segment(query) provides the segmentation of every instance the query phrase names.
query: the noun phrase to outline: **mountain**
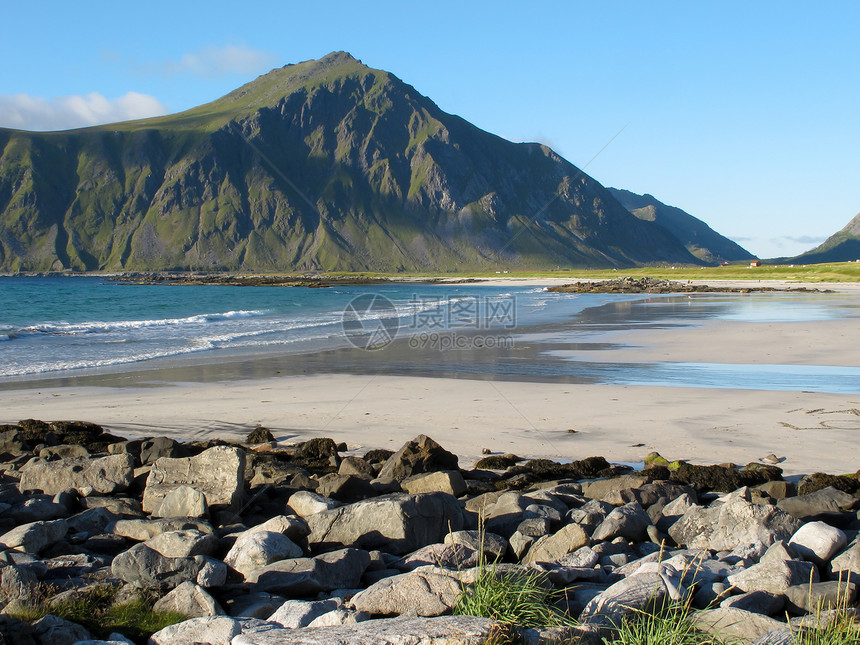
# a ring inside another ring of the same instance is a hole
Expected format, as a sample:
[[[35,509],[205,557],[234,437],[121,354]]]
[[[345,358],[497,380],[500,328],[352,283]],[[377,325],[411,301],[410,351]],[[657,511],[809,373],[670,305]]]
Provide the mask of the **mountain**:
[[[701,263],[659,225],[632,217],[602,186],[543,145],[505,141],[447,113],[392,74],[368,67],[341,51],[322,58],[277,69],[208,104],[175,115],[61,132],[37,133],[0,129],[0,271],[196,269],[258,271],[324,270],[441,271],[571,267],[620,267],[654,263]]]
[[[673,235],[682,242],[689,252],[707,264],[718,264],[728,261],[746,261],[756,257],[736,243],[713,230],[705,223],[679,208],[664,204],[649,194],[641,195],[625,190],[611,188],[607,189],[623,206],[640,219],[655,223]]]
[[[817,247],[794,258],[793,262],[810,264],[819,263],[855,261],[860,258],[860,214],[858,214],[842,229],[830,237]]]

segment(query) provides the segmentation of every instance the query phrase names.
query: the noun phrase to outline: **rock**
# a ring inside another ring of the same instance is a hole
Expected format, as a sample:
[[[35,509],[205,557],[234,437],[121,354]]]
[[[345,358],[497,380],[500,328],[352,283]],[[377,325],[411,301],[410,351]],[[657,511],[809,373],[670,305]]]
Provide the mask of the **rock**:
[[[35,568],[27,566],[7,565],[0,568],[0,602],[5,603],[13,601],[19,601],[29,605],[36,598],[39,584]]]
[[[626,500],[621,494],[626,491],[630,491],[644,486],[649,483],[649,479],[645,477],[637,475],[623,475],[623,476],[607,479],[600,479],[583,482],[582,487],[582,494],[586,497],[603,501],[611,504],[614,506],[623,504],[633,500],[628,497]]]
[[[275,437],[267,427],[257,426],[246,438],[246,443],[253,444],[261,444],[275,441]]]
[[[509,491],[500,495],[492,504],[485,507],[480,512],[484,520],[484,525],[487,530],[507,538],[513,534],[523,519],[523,511],[531,502],[518,492]]]
[[[829,565],[832,578],[836,578],[842,580],[849,580],[856,583],[860,583],[860,543],[855,541],[844,550],[832,559]]]
[[[275,630],[260,634],[235,636],[230,645],[350,645],[477,645],[489,643],[491,636],[500,632],[499,624],[489,619],[467,616],[444,616],[431,618],[406,617],[366,621],[351,625],[327,627],[311,627],[292,630]],[[152,645],[165,645],[159,641]],[[188,645],[184,642],[174,645]]]
[[[79,513],[67,519],[67,524],[69,533],[76,534],[100,534],[105,532],[108,526],[117,520],[117,516],[112,513],[105,508],[97,507]]]
[[[286,628],[293,629],[309,626],[314,620],[327,613],[343,607],[343,601],[337,597],[331,599],[314,601],[294,600],[289,600],[285,602],[272,614],[268,617],[267,621],[277,623]]]
[[[459,581],[444,570],[436,567],[425,567],[419,570],[383,579],[355,595],[350,602],[351,606],[359,611],[364,611],[373,616],[389,616],[406,614],[424,616],[438,616],[450,612],[463,589]]]
[[[458,544],[466,546],[478,552],[483,552],[485,558],[492,562],[503,558],[508,546],[507,540],[500,536],[487,531],[462,530],[452,532],[445,535],[443,542],[446,544]]]
[[[149,645],[231,645],[234,641],[245,629],[265,624],[264,621],[253,619],[236,619],[223,616],[193,618],[164,628],[150,636]]]
[[[180,485],[169,492],[152,510],[151,517],[156,518],[190,517],[203,518],[208,517],[208,508],[204,494],[188,485]]]
[[[191,486],[204,495],[209,508],[228,508],[234,511],[238,510],[241,505],[245,464],[245,453],[241,449],[225,446],[217,446],[207,449],[195,457],[179,458],[159,458],[152,467],[146,482],[142,504],[144,512],[151,512],[179,485]]]
[[[90,640],[94,637],[82,626],[54,615],[49,614],[32,623],[32,633],[37,642],[54,645],[70,645],[83,640]]]
[[[727,577],[726,581],[738,589],[745,592],[758,591],[766,591],[777,594],[782,594],[790,586],[818,581],[817,571],[812,563],[792,559],[783,542],[778,542],[770,546],[758,564]]]
[[[203,556],[172,558],[166,557],[143,544],[137,544],[127,551],[123,552],[114,559],[111,566],[111,572],[115,577],[139,587],[166,590],[171,589],[186,581],[197,581],[199,585],[198,574],[212,560]]]
[[[332,462],[337,461],[338,455],[337,445],[332,439],[322,437],[308,440],[300,444],[295,451],[295,458],[306,461],[315,466],[314,462],[322,462],[331,465],[338,465]]]
[[[299,540],[305,537],[309,534],[310,530],[306,521],[300,517],[291,515],[280,515],[271,518],[268,520],[245,531],[247,533],[258,531],[270,531],[282,534],[294,541]]]
[[[505,470],[525,460],[513,454],[508,453],[503,455],[493,455],[482,458],[475,463],[474,468],[477,469],[500,470]]]
[[[756,486],[759,490],[773,499],[780,500],[796,494],[796,486],[790,482],[777,480],[779,481],[772,481]]]
[[[789,547],[801,557],[822,566],[835,555],[844,549],[847,543],[847,537],[844,532],[823,522],[809,522],[800,527],[789,540]]]
[[[0,544],[11,549],[19,549],[27,553],[36,554],[64,538],[68,531],[68,522],[63,519],[49,521],[33,522],[19,526],[0,536]]]
[[[700,491],[711,491],[730,492],[745,486],[755,486],[774,480],[782,480],[782,471],[778,467],[759,464],[750,464],[745,468],[741,469],[719,465],[702,466],[685,463],[681,463],[678,468],[672,471],[670,476],[672,480],[688,484]]]
[[[812,473],[814,474],[804,476],[798,485],[798,491],[799,495],[805,495],[830,487],[843,491],[849,494],[855,494],[860,488],[860,483],[855,476],[833,475],[822,473]]]
[[[213,528],[207,522],[185,518],[172,518],[166,519],[147,520],[143,519],[119,520],[107,529],[115,535],[128,538],[137,541],[146,541],[164,532],[184,530],[195,530],[205,533],[213,533]]]
[[[775,507],[753,504],[741,498],[734,498],[723,504],[706,508],[694,506],[669,529],[669,534],[677,544],[696,549],[704,548],[716,551],[729,551],[737,547],[752,544],[760,544],[768,546],[779,540],[788,540],[801,525],[800,521]]]
[[[440,471],[429,473],[424,473],[409,477],[401,481],[401,486],[407,493],[414,494],[437,492],[442,492],[447,493],[456,497],[460,497],[466,493],[467,489],[465,481],[462,475],[459,471],[452,471]]]
[[[265,592],[251,592],[225,601],[227,613],[234,617],[267,619],[287,600],[282,596]]]
[[[595,530],[591,538],[596,541],[610,541],[618,537],[622,537],[635,542],[640,542],[648,539],[647,527],[651,525],[650,519],[638,503],[632,502],[614,509]]]
[[[392,494],[317,513],[306,517],[311,531],[308,539],[311,544],[320,550],[341,546],[352,546],[365,549],[378,549],[397,554],[409,553],[425,545],[440,542],[448,532],[460,530],[463,526],[463,518],[457,499],[444,493],[430,493],[420,495]]]
[[[239,535],[236,541],[224,559],[224,563],[236,570],[244,576],[271,563],[276,561],[301,557],[303,550],[284,534],[271,531],[252,529]]]
[[[786,609],[792,614],[799,615],[818,612],[831,609],[840,609],[854,606],[857,596],[857,587],[854,583],[846,582],[830,581],[799,584],[788,587],[784,592]]]
[[[205,589],[190,581],[186,581],[179,585],[156,602],[153,606],[153,610],[157,611],[178,613],[190,618],[221,615],[225,613],[223,609]]]
[[[456,570],[466,569],[478,566],[480,560],[479,553],[470,547],[460,544],[433,544],[422,548],[410,554],[391,564],[392,568],[402,571],[411,571],[420,567],[432,565],[445,569]]]
[[[210,533],[205,533],[195,529],[185,529],[187,530],[169,531],[159,534],[143,543],[148,547],[167,557],[186,557],[198,555],[213,555],[218,548],[219,542],[216,536]]]
[[[370,619],[370,615],[365,612],[359,612],[349,609],[339,608],[322,615],[312,621],[308,627],[321,627],[343,625],[356,624]]]
[[[685,493],[663,506],[661,510],[660,515],[656,522],[656,527],[664,533],[668,533],[671,526],[676,522],[691,508],[695,505],[694,498],[690,495]]]
[[[81,457],[32,463],[22,468],[19,486],[20,491],[39,490],[51,496],[73,488],[83,494],[110,494],[122,491],[131,485],[133,477],[133,459],[130,455],[124,454],[97,458]]]
[[[508,541],[510,549],[517,561],[523,560],[522,559],[534,543],[536,539],[518,532],[514,532]]]
[[[349,475],[341,475],[332,473],[319,478],[319,484],[317,488],[317,493],[325,497],[331,498],[345,503],[349,503],[375,496],[376,492],[368,479]]]
[[[190,452],[188,448],[176,440],[166,437],[157,437],[142,441],[140,447],[139,460],[142,465],[150,465],[155,463],[159,458],[181,458],[190,456]]]
[[[347,548],[311,558],[297,558],[278,561],[256,570],[246,576],[247,582],[256,583],[257,589],[286,595],[304,596],[341,588],[356,588],[359,584],[362,576],[370,563],[370,557],[367,551],[351,548]]]
[[[88,496],[80,500],[80,505],[87,509],[104,508],[114,515],[127,518],[130,517],[144,517],[141,505],[139,500],[132,498]]]
[[[66,445],[62,444],[55,446],[49,446],[44,448],[39,451],[38,456],[44,459],[49,460],[80,457],[89,457],[90,453],[85,447],[76,445]]]
[[[593,598],[585,607],[579,618],[580,623],[594,625],[600,627],[611,627],[618,624],[627,617],[660,605],[669,597],[671,592],[663,576],[659,573],[644,573],[623,579],[613,584]]]
[[[722,582],[707,582],[701,584],[695,593],[693,599],[693,604],[696,608],[701,609],[713,608],[731,595],[730,587]]]
[[[537,540],[532,546],[522,561],[526,563],[535,562],[551,562],[588,544],[589,539],[582,527],[576,524],[569,524],[564,527],[554,534],[545,536]]]
[[[442,470],[458,470],[458,460],[457,456],[447,451],[432,439],[424,435],[420,435],[405,444],[393,455],[387,460],[378,474],[380,478],[388,477],[400,481],[417,474]]]
[[[759,638],[771,631],[784,628],[786,624],[779,621],[760,614],[729,607],[701,611],[693,614],[694,624],[697,629],[709,634],[715,634],[725,637],[735,637],[749,642]]]
[[[5,613],[0,613],[0,642],[4,645],[37,645],[32,634],[32,629],[28,623],[13,617]]]
[[[370,480],[376,478],[376,473],[370,463],[366,460],[360,457],[352,456],[347,456],[341,460],[338,470],[338,474],[343,475],[350,475],[363,478]]]
[[[784,511],[800,519],[809,519],[825,513],[834,513],[854,509],[858,503],[858,499],[854,496],[832,487],[828,487],[808,494],[782,499],[777,502],[777,506]]]
[[[737,609],[770,616],[774,615],[781,611],[786,602],[783,596],[775,594],[765,591],[759,590],[738,595],[727,598],[720,603],[720,607],[725,608],[731,607]]]
[[[293,510],[295,514],[303,518],[306,518],[312,515],[337,508],[342,505],[341,503],[317,493],[306,491],[298,491],[289,498],[287,504]]]

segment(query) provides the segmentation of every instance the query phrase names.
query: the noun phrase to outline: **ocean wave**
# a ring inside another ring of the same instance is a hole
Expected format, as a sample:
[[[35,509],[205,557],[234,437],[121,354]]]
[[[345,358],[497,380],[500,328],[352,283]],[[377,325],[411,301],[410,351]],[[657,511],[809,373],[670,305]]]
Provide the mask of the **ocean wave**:
[[[263,316],[270,312],[264,310],[238,310],[219,313],[208,313],[179,318],[107,321],[94,321],[78,323],[71,323],[62,321],[32,325],[16,331],[20,334],[80,335],[81,334],[102,333],[159,327],[177,326],[208,323]]]

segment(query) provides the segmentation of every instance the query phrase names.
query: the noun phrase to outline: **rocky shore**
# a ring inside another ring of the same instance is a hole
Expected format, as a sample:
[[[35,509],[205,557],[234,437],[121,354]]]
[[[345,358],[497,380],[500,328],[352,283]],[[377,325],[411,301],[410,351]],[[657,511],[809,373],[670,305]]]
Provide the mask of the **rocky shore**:
[[[626,294],[647,293],[660,294],[683,293],[739,293],[780,292],[824,293],[832,292],[828,290],[811,289],[807,287],[786,288],[768,287],[734,287],[726,286],[714,287],[702,284],[695,284],[690,281],[685,282],[671,281],[666,279],[621,277],[617,279],[592,281],[582,281],[564,285],[549,287],[547,291],[563,293],[611,293]]]
[[[0,427],[0,643],[68,645],[132,643],[123,634],[97,634],[52,614],[26,621],[27,610],[37,603],[49,607],[107,588],[117,604],[142,597],[156,599],[155,610],[176,612],[188,618],[151,634],[152,645],[258,645],[352,643],[483,643],[504,630],[490,618],[453,614],[458,599],[489,565],[495,573],[532,574],[557,595],[556,607],[574,626],[519,629],[525,643],[599,642],[622,620],[659,603],[689,599],[698,629],[762,645],[791,643],[798,629],[816,629],[842,605],[854,611],[860,566],[858,477],[812,473],[795,484],[784,480],[778,466],[761,464],[698,466],[650,455],[642,472],[594,456],[566,464],[491,453],[470,468],[462,468],[458,457],[422,434],[393,452],[377,448],[358,457],[331,439],[319,438],[289,446],[279,445],[265,428],[257,428],[241,445],[215,441],[181,443],[165,437],[125,440],[92,423],[27,421]]]

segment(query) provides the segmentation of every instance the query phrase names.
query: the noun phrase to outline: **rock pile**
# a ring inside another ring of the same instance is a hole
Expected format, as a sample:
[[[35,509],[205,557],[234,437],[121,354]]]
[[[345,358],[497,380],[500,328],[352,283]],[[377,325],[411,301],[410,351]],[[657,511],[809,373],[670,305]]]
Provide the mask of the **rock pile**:
[[[781,288],[769,287],[732,287],[722,286],[716,287],[700,284],[694,284],[690,281],[682,282],[646,277],[641,278],[623,277],[622,278],[592,281],[582,281],[548,288],[548,291],[566,293],[643,293],[660,294],[705,292],[740,293],[787,291],[792,292],[822,292],[821,290],[804,287]]]
[[[645,471],[610,465],[602,456],[566,463],[490,454],[469,470],[461,469],[457,457],[422,435],[395,452],[373,450],[362,457],[341,455],[347,447],[322,438],[282,448],[259,431],[248,444],[230,445],[220,441],[180,443],[164,438],[127,441],[91,424],[26,421],[0,429],[0,604],[0,644],[123,643],[122,636],[98,642],[81,627],[50,615],[30,624],[12,618],[50,589],[49,603],[101,587],[117,588],[116,598],[128,600],[144,592],[158,596],[155,609],[183,613],[188,619],[151,635],[152,645],[279,645],[289,643],[483,643],[501,626],[486,618],[450,615],[459,595],[476,581],[478,563],[495,562],[507,571],[539,572],[559,593],[558,607],[580,622],[578,627],[522,630],[526,642],[595,642],[625,616],[668,599],[692,598],[698,628],[761,644],[791,642],[790,629],[840,603],[854,606],[860,565],[857,477],[815,474],[794,487],[775,466],[695,466],[650,456]]]

